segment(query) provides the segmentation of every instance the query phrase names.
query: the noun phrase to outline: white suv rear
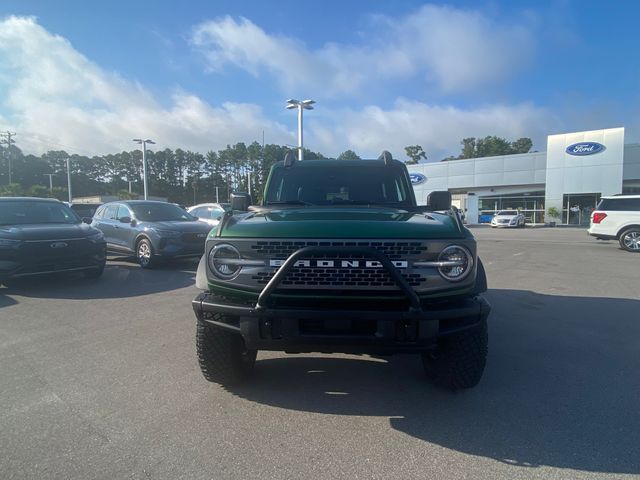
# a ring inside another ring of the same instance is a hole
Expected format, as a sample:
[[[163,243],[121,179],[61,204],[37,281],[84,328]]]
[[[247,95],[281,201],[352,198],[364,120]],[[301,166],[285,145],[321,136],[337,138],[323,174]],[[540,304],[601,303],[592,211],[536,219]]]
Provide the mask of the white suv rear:
[[[615,239],[619,241],[621,248],[628,251],[640,253],[640,195],[619,195],[615,196],[603,197],[595,210],[591,215],[591,222],[588,234],[599,239]]]

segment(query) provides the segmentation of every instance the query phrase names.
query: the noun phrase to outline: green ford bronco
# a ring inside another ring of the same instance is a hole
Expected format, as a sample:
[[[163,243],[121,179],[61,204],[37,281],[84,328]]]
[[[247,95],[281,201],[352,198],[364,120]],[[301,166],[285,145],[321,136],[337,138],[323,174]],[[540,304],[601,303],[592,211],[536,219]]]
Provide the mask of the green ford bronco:
[[[427,376],[437,384],[453,389],[474,387],[480,380],[485,366],[488,340],[487,319],[491,306],[479,295],[487,289],[486,273],[477,255],[475,238],[463,225],[448,192],[432,192],[427,205],[418,207],[406,166],[384,151],[378,160],[317,160],[295,161],[292,154],[272,167],[261,206],[252,206],[249,194],[232,195],[232,211],[228,211],[209,235],[197,273],[196,284],[203,292],[192,301],[197,320],[196,352],[205,379],[225,385],[241,382],[252,372],[258,350],[364,354],[420,353]]]

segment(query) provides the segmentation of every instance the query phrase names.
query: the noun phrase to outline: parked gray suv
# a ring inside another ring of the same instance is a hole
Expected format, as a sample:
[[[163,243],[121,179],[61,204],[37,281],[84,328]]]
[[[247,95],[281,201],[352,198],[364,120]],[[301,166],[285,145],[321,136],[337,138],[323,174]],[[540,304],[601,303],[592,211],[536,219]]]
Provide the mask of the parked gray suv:
[[[211,227],[174,204],[155,201],[122,201],[103,204],[95,213],[91,225],[103,232],[108,251],[116,254],[135,255],[138,262],[143,268],[152,268],[161,258],[194,257],[202,256],[206,239]]]

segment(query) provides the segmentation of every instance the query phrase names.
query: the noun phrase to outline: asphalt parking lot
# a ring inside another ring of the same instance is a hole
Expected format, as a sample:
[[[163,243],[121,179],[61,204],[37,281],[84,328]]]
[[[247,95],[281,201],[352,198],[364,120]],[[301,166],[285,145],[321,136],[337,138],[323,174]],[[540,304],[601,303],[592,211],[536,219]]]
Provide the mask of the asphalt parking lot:
[[[514,478],[619,478],[640,476],[640,255],[623,252],[615,242],[597,242],[580,229],[530,229],[509,231],[474,228],[491,286],[490,348],[487,370],[478,388],[454,394],[426,383],[417,357],[400,356],[381,359],[364,356],[259,354],[254,380],[230,391],[206,382],[199,373],[194,350],[195,325],[190,303],[194,295],[195,260],[146,271],[124,260],[111,261],[101,279],[89,281],[76,277],[33,281],[0,290],[0,466],[1,478],[93,479],[138,478],[186,479],[413,478],[455,479]]]

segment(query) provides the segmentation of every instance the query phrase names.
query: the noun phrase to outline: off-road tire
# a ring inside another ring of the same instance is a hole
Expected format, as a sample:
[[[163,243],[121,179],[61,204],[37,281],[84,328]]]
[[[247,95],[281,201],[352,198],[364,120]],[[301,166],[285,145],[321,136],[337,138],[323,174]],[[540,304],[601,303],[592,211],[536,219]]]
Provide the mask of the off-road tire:
[[[153,246],[150,240],[146,238],[143,238],[136,243],[135,255],[137,263],[143,268],[148,269],[153,269],[157,264],[157,258],[154,251]]]
[[[478,327],[460,333],[442,337],[438,340],[438,344],[435,350],[423,353],[422,358],[424,369],[427,376],[437,385],[454,390],[469,388],[476,386],[481,379],[486,363],[488,348],[488,332],[487,323],[485,319]]]
[[[252,371],[255,364],[257,350],[247,350],[241,335],[221,329],[198,318],[196,337],[196,350],[201,371],[206,380],[223,385],[231,385],[239,383],[246,379]],[[217,318],[223,316],[216,313]]]
[[[636,253],[640,253],[637,242],[640,237],[640,227],[631,227],[622,232],[619,236],[619,243],[621,248],[627,251]]]

